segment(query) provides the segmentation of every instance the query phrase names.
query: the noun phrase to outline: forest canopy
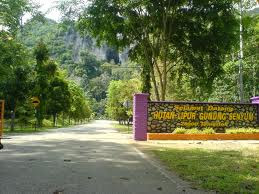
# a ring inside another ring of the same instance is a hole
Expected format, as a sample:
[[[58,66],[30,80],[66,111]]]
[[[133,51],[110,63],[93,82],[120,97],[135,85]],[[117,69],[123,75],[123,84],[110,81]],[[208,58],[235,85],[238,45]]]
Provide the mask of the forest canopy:
[[[86,4],[84,0],[67,0],[57,1],[56,8],[62,15],[60,22],[48,18],[40,11],[38,6],[27,0],[0,1],[0,98],[6,100],[6,116],[10,121],[12,130],[16,124],[31,125],[35,122],[35,111],[30,99],[35,96],[39,98],[40,104],[36,109],[37,125],[41,126],[50,121],[55,125],[63,122],[71,123],[95,117],[100,118],[124,119],[131,117],[131,110],[127,110],[122,106],[123,102],[128,100],[132,101],[132,95],[136,92],[145,92],[150,93],[150,98],[156,100],[175,100],[231,102],[239,102],[240,98],[239,90],[240,12],[238,3],[234,0],[218,1],[159,1],[144,0],[130,1],[104,1],[100,0],[90,1]],[[244,1],[242,20],[243,54],[243,80],[245,101],[248,102],[251,97],[259,94],[259,68],[258,57],[259,25],[258,8],[253,9],[255,1]],[[25,13],[30,13],[31,17],[28,21],[23,20]]]

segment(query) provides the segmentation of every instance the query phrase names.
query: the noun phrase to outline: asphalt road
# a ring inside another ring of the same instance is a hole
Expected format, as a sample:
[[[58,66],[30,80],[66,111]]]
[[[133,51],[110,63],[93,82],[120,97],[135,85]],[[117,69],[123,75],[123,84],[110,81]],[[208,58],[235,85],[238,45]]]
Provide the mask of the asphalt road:
[[[13,139],[3,140],[6,149],[0,151],[0,194],[50,194],[54,193],[65,194],[135,194],[157,194],[161,193],[165,194],[182,193],[202,193],[199,191],[191,190],[183,187],[152,163],[138,150],[128,142],[129,136],[122,135],[112,129],[111,122],[107,121],[96,121],[89,124],[68,128],[53,130],[48,132],[33,134],[14,135],[10,136]]]

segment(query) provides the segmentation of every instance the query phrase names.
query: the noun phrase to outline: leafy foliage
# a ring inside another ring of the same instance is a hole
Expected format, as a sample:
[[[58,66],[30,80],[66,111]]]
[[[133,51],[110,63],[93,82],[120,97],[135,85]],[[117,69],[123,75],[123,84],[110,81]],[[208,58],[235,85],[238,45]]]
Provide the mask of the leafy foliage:
[[[133,79],[129,80],[127,80],[111,81],[108,90],[107,97],[107,101],[106,112],[110,118],[117,120],[125,120],[130,117],[132,116],[132,107],[127,111],[126,107],[123,106],[123,103],[128,100],[132,104],[133,99],[132,98],[134,93],[137,93],[140,89],[140,84],[139,80]]]
[[[206,128],[202,130],[201,129],[193,128],[189,129],[181,128],[177,128],[172,132],[175,134],[215,134],[215,130],[211,128]]]
[[[29,1],[30,0],[1,0],[0,3],[0,25],[1,27],[5,27],[6,29],[7,30],[14,35],[15,34],[16,34],[19,28],[22,24],[21,23],[21,19],[25,12],[27,12],[31,10],[31,5]]]
[[[258,51],[259,35],[258,37],[259,29],[258,23],[259,21],[259,16],[246,16],[244,19],[244,51],[243,66],[244,88],[245,99],[248,103],[251,97],[259,94],[259,87],[257,83],[259,83],[259,66],[258,55],[259,49]],[[238,56],[238,51],[229,56],[229,60],[225,63],[223,67],[225,73],[217,79],[214,85],[214,90],[209,100],[214,101],[225,101],[238,102],[239,96],[238,78],[239,74],[239,70],[238,66],[239,66]]]
[[[91,2],[79,19],[78,27],[82,33],[88,32],[96,38],[99,43],[104,42],[121,49],[130,47],[131,59],[148,65],[152,79],[148,78],[149,73],[142,73],[143,79],[148,81],[152,80],[157,100],[165,100],[167,89],[168,75],[170,72],[179,70],[193,76],[194,77],[190,80],[193,88],[199,86],[210,93],[212,84],[214,80],[222,71],[221,66],[223,62],[225,54],[230,51],[237,38],[237,21],[235,15],[234,1],[157,1],[106,1],[99,0]],[[157,84],[155,72],[159,78]],[[146,66],[142,66],[147,70]],[[149,86],[145,89],[149,90]]]
[[[233,128],[231,129],[227,129],[226,132],[228,134],[248,134],[259,133],[259,130],[258,129],[250,128]]]

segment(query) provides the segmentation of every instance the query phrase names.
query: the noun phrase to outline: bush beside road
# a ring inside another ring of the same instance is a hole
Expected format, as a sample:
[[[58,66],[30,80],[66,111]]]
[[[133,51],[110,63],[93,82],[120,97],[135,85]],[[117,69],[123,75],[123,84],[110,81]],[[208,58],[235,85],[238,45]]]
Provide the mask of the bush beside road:
[[[128,129],[128,125],[114,124],[113,125],[113,126],[118,132],[123,133],[132,133],[132,124],[131,126],[130,124]]]

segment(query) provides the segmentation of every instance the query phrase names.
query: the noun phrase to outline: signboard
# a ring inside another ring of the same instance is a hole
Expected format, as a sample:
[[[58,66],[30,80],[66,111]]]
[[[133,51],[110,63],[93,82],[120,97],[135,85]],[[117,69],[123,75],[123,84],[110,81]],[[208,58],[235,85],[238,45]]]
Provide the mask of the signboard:
[[[259,127],[258,104],[249,104],[227,103],[207,103],[185,102],[148,102],[148,133],[168,133],[172,132],[175,128],[179,127],[188,128],[213,128],[220,129],[238,127],[242,128],[249,127]]]
[[[34,107],[37,107],[40,103],[40,101],[38,97],[32,97],[31,99],[32,101],[32,105],[33,103]]]
[[[123,104],[124,107],[128,109],[132,106],[131,102],[128,100],[126,100]]]
[[[4,117],[4,101],[2,100],[0,100],[0,137],[2,137],[3,131]]]

